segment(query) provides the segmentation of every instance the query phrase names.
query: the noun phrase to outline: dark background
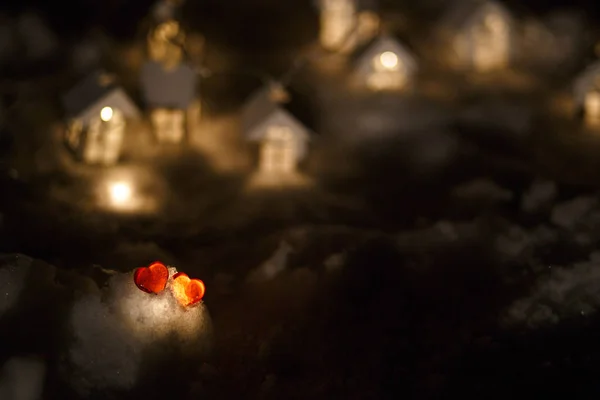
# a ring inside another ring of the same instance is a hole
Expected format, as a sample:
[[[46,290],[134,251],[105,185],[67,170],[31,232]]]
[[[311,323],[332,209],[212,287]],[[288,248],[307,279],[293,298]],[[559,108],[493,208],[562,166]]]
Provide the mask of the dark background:
[[[150,0],[65,0],[58,1],[38,0],[16,1],[12,0],[3,4],[0,9],[10,13],[15,13],[28,9],[37,9],[43,12],[57,31],[63,33],[76,33],[90,26],[99,25],[103,27],[113,35],[123,37],[134,35],[137,29],[137,23],[146,16],[149,9],[156,1]],[[224,18],[229,13],[242,12],[244,8],[260,3],[287,7],[292,12],[299,7],[308,7],[312,4],[312,0],[294,0],[290,1],[256,0],[188,0],[186,6],[202,12],[197,15],[199,21],[213,17]],[[557,8],[567,7],[573,9],[579,9],[594,22],[600,20],[600,2],[593,0],[507,0],[507,4],[535,14],[547,12]],[[395,0],[380,0],[380,6],[384,9],[400,9],[412,2],[407,2]]]

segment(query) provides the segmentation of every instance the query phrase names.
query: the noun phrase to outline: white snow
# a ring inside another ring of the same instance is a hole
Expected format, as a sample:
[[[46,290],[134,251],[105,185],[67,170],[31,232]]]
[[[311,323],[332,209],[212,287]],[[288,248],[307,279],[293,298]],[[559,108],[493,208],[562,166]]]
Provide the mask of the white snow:
[[[569,201],[557,204],[552,210],[551,217],[551,222],[560,227],[566,229],[574,229],[578,223],[592,211],[597,204],[597,200],[595,197],[591,197],[581,196],[583,197],[578,197]]]
[[[472,106],[461,114],[459,118],[463,123],[478,127],[492,127],[503,130],[517,138],[524,136],[529,133],[532,120],[532,111],[522,104],[516,104],[506,100],[496,99],[478,103]]]
[[[521,201],[521,208],[523,211],[528,213],[535,212],[551,204],[555,199],[558,193],[556,182],[540,179],[536,179],[531,185],[527,191],[525,192]]]
[[[512,200],[514,195],[511,191],[500,186],[491,180],[486,178],[479,178],[456,187],[451,194],[455,197],[464,200],[473,200],[495,202],[506,202]]]
[[[5,400],[41,400],[42,398],[46,368],[44,361],[33,358],[12,358],[5,363],[0,374],[0,399]]]
[[[401,233],[396,236],[396,243],[399,248],[406,250],[416,250],[431,247],[441,246],[456,243],[465,240],[469,240],[475,238],[479,235],[479,229],[477,221],[461,222],[454,222],[442,220],[430,227],[404,232]]]
[[[156,295],[146,293],[137,288],[133,281],[132,273],[113,275],[101,295],[88,295],[74,304],[70,318],[71,327],[74,340],[68,352],[68,359],[70,366],[68,379],[79,393],[83,395],[94,389],[128,389],[135,385],[143,357],[153,346],[168,338],[174,346],[184,350],[188,353],[200,355],[210,347],[211,323],[206,307],[201,303],[185,308],[179,305],[167,286],[164,291]],[[176,272],[175,268],[170,268],[170,281]]]
[[[248,281],[253,282],[257,282],[271,280],[281,273],[286,270],[287,262],[289,254],[293,251],[293,247],[284,240],[282,240],[272,256],[268,259],[259,267],[249,273],[248,277]]]
[[[558,323],[561,319],[578,316],[588,316],[596,312],[600,304],[600,265],[596,261],[578,263],[570,268],[555,266],[548,266],[551,271],[549,275],[545,276],[538,281],[528,297],[518,300],[511,305],[503,319],[506,324],[524,324],[532,328]]]
[[[531,248],[534,239],[530,234],[521,227],[517,225],[513,225],[505,233],[497,237],[495,241],[495,247],[499,254],[508,259],[514,259],[523,256]]]
[[[32,261],[30,258],[19,255],[11,258],[0,270],[0,316],[11,309],[15,304],[19,297],[25,285],[29,272]]]

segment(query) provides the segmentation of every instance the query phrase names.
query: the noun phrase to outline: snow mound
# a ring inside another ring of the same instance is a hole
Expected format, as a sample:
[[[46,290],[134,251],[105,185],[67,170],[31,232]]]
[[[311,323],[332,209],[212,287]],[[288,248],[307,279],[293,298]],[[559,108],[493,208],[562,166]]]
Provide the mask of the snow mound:
[[[396,237],[396,244],[398,248],[407,251],[415,251],[433,247],[450,245],[472,240],[480,236],[480,229],[477,221],[461,222],[455,222],[443,220],[430,227],[400,233]]]
[[[288,257],[293,250],[292,246],[284,240],[282,240],[272,256],[257,268],[249,273],[248,278],[248,282],[257,282],[270,280],[286,270]]]
[[[22,256],[15,256],[10,261],[7,259],[2,260],[2,263],[6,263],[0,270],[0,316],[1,316],[15,305],[25,285],[29,272],[30,267],[32,263],[32,259]]]
[[[571,318],[577,316],[588,316],[596,312],[600,306],[600,266],[598,262],[591,261],[577,264],[570,268],[548,266],[552,273],[539,280],[529,296],[512,303],[504,317],[504,322],[509,325],[519,325],[524,324],[531,328],[535,328],[558,323],[563,318]]]
[[[533,182],[529,188],[523,195],[521,202],[521,210],[528,213],[536,212],[550,205],[555,199],[558,193],[558,191],[556,183],[552,181],[538,179]]]
[[[26,358],[12,358],[5,363],[0,376],[0,399],[5,400],[41,400],[43,389],[46,370],[46,366],[41,360]]]
[[[588,215],[593,211],[597,204],[597,200],[595,197],[581,196],[583,197],[578,197],[569,201],[558,204],[552,209],[551,218],[552,223],[564,229],[573,229]]]
[[[145,359],[155,348],[164,347],[159,345],[168,341],[170,350],[174,352],[182,351],[195,357],[200,357],[208,350],[212,333],[211,322],[208,312],[203,302],[187,308],[182,307],[170,292],[170,282],[177,271],[169,267],[170,277],[166,288],[159,294],[147,294],[136,287],[131,273],[113,275],[101,294],[84,296],[73,305],[70,321],[73,337],[73,341],[68,353],[69,369],[68,367],[69,380],[76,391],[83,395],[95,390],[125,390],[133,388],[136,384]]]
[[[463,200],[478,201],[501,202],[506,202],[512,200],[514,196],[512,192],[500,186],[490,179],[484,178],[479,178],[461,185],[455,188],[452,193],[453,197]]]

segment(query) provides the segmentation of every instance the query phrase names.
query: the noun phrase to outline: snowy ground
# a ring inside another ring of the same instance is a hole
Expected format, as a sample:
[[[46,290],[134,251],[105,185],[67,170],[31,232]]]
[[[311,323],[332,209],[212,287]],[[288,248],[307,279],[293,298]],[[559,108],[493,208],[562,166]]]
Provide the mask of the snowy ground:
[[[550,114],[530,96],[481,92],[453,101],[433,96],[358,95],[312,71],[298,78],[304,92],[312,98],[318,134],[304,173],[280,183],[252,174],[252,159],[239,136],[236,108],[257,84],[255,78],[231,75],[205,82],[206,112],[187,149],[157,149],[144,139],[148,127],[136,125],[124,164],[107,170],[76,165],[61,148],[59,126],[42,98],[23,113],[38,116],[26,125],[31,135],[17,140],[17,152],[2,165],[0,208],[0,252],[9,254],[0,259],[0,344],[0,378],[0,400],[53,399],[177,398],[182,399],[294,399],[497,398],[556,395],[585,398],[597,393],[599,281],[598,262],[600,203],[597,191],[596,137],[559,113]],[[131,271],[158,259],[207,283],[205,301],[193,309],[182,309],[167,291],[151,298],[133,285]],[[214,68],[233,69],[264,53],[273,73],[280,71],[298,44],[281,44],[285,52],[262,50],[239,52],[232,37],[221,33],[208,60]],[[110,182],[130,182],[138,202],[134,210],[113,208],[105,201]],[[444,82],[445,93],[455,82]]]

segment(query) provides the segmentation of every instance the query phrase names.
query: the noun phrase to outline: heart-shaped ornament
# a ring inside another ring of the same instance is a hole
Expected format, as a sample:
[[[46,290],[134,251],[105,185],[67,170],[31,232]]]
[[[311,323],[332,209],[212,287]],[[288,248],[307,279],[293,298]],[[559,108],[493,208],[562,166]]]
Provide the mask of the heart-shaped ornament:
[[[187,274],[180,272],[173,276],[173,280],[171,284],[171,288],[174,296],[182,306],[190,306],[201,301],[205,293],[205,286],[202,280],[196,279],[190,279]]]
[[[155,262],[149,266],[136,269],[134,273],[134,281],[137,287],[144,292],[157,294],[165,289],[169,276],[168,268],[160,262]]]

